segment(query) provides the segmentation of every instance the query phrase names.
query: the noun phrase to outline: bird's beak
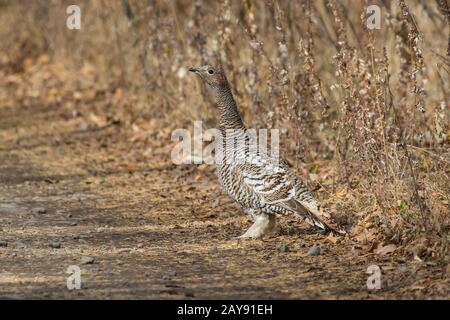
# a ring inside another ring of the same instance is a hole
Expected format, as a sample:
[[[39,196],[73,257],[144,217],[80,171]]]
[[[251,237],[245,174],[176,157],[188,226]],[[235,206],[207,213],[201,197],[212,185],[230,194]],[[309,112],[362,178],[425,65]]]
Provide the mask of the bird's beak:
[[[200,68],[198,67],[193,67],[189,68],[189,71],[192,72],[199,72],[200,70]]]

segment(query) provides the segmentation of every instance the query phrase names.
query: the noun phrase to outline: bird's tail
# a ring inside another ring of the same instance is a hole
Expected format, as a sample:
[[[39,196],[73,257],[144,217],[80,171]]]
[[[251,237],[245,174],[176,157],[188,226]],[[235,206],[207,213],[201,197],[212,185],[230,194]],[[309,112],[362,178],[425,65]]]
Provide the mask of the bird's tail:
[[[320,228],[326,232],[330,232],[336,235],[344,235],[347,233],[344,229],[339,227],[336,223],[333,222],[330,215],[326,213],[324,213],[316,203],[292,201],[288,204],[288,208],[293,211],[295,215],[309,224]]]

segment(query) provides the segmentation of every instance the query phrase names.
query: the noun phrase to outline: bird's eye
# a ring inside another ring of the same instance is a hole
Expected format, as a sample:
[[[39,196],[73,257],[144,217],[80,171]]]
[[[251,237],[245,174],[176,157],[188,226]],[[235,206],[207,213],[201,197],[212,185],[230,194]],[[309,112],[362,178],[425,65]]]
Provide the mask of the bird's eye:
[[[208,72],[208,74],[212,75],[213,73],[214,75],[214,71],[211,69],[209,69]]]

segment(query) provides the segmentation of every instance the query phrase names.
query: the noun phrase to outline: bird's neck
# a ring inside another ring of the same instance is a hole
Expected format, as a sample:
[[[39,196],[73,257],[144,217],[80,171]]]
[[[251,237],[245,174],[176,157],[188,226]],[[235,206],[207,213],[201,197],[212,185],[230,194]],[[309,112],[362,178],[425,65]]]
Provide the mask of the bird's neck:
[[[220,129],[223,133],[226,130],[246,130],[241,117],[237,108],[237,106],[232,94],[231,90],[228,85],[215,90],[215,101],[218,107],[220,114]]]

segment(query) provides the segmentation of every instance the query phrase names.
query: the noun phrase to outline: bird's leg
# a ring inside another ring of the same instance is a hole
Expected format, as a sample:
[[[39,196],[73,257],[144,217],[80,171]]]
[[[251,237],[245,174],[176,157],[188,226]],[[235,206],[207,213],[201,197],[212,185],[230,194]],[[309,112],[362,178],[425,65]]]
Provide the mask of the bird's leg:
[[[263,213],[254,216],[254,224],[242,235],[236,238],[237,239],[259,238],[271,232],[275,229],[275,220],[276,218],[274,214],[264,214]]]

